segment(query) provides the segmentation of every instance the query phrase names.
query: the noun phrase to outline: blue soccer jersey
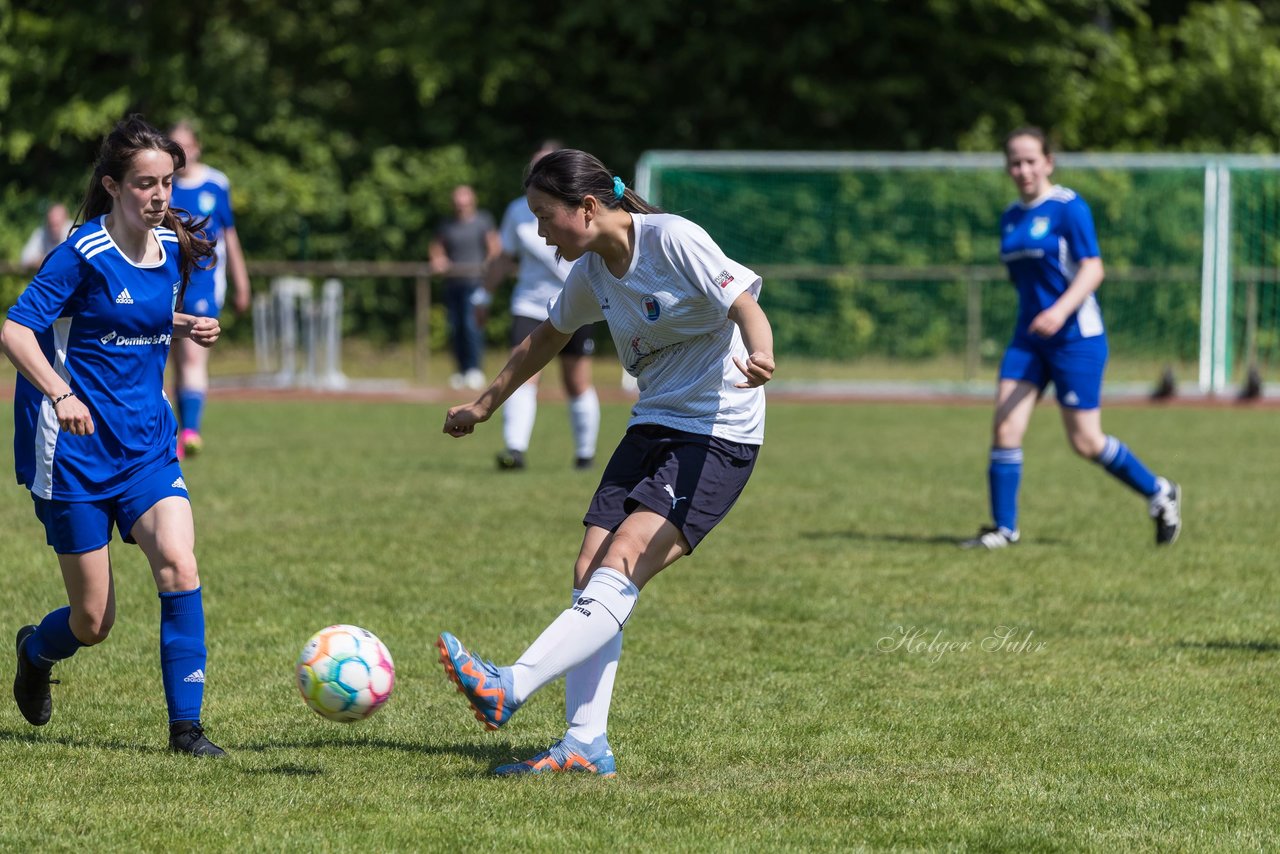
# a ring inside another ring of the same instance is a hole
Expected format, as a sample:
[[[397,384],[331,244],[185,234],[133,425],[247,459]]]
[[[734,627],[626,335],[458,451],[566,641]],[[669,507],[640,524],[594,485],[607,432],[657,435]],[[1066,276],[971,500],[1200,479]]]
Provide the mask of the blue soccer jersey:
[[[173,308],[180,280],[177,236],[167,228],[153,229],[161,250],[160,262],[146,267],[134,264],[119,250],[99,218],[89,221],[52,252],[8,314],[8,319],[33,330],[47,359],[92,414],[95,432],[84,437],[61,432],[52,403],[20,374],[15,392],[15,425],[14,448],[17,479],[40,498],[64,501],[98,500],[114,496],[174,456],[176,421],[163,392],[163,378],[173,330]]]
[[[1014,340],[1028,336],[1027,329],[1037,314],[1053,305],[1072,283],[1083,260],[1100,257],[1093,220],[1088,204],[1072,190],[1055,186],[1045,196],[1031,204],[1016,202],[1005,209],[1000,222],[1001,240],[1000,253],[1019,296],[1019,312]],[[1104,331],[1101,313],[1097,302],[1092,293],[1053,338],[1063,341],[1102,335]]]
[[[184,210],[195,220],[209,218],[204,230],[206,238],[216,241],[215,262],[210,269],[194,269],[185,295],[183,310],[188,313],[203,316],[217,316],[225,298],[226,286],[226,252],[222,233],[235,226],[230,197],[230,187],[226,174],[206,166],[201,180],[186,184],[180,177],[174,180],[170,204],[172,208]]]

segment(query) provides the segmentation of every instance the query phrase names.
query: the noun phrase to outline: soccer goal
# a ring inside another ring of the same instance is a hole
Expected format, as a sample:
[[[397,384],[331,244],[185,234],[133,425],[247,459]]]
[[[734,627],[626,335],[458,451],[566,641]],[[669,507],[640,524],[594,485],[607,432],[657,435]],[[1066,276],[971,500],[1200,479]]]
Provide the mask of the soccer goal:
[[[988,393],[1016,313],[1016,295],[999,262],[997,224],[1001,211],[1015,197],[998,154],[900,153],[711,152],[651,151],[637,165],[636,188],[654,203],[697,221],[734,257],[758,270],[767,280],[762,299],[793,382],[835,389],[843,385]],[[1274,368],[1280,350],[1280,157],[1066,153],[1056,156],[1055,182],[1079,191],[1093,210],[1107,272],[1099,297],[1111,341],[1107,388],[1112,393],[1148,394],[1163,380],[1184,392],[1225,394]]]

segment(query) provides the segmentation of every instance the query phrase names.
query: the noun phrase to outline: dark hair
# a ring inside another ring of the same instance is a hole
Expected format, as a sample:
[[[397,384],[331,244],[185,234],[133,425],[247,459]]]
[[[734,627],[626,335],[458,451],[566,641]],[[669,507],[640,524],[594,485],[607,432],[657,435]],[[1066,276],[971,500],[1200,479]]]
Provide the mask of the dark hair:
[[[587,195],[593,196],[604,206],[611,209],[620,208],[632,213],[662,213],[661,209],[650,204],[630,188],[625,188],[622,197],[617,196],[614,173],[593,155],[574,149],[559,149],[541,158],[532,166],[524,184],[525,189],[537,189],[571,207],[579,207]]]
[[[141,115],[133,114],[117,123],[101,144],[83,204],[75,220],[77,226],[111,211],[113,200],[102,183],[103,176],[108,176],[120,183],[137,155],[144,151],[153,150],[165,152],[173,158],[175,171],[185,167],[186,159],[181,147],[148,123]],[[173,230],[178,239],[181,280],[180,293],[184,293],[192,272],[202,261],[212,258],[216,241],[205,239],[203,230],[209,218],[196,221],[185,211],[169,207],[164,214],[163,225]]]
[[[1030,137],[1038,141],[1046,158],[1052,156],[1052,147],[1047,134],[1041,128],[1034,126],[1023,126],[1013,130],[1006,135],[1002,149],[1007,156],[1009,147],[1013,139],[1024,136]]]

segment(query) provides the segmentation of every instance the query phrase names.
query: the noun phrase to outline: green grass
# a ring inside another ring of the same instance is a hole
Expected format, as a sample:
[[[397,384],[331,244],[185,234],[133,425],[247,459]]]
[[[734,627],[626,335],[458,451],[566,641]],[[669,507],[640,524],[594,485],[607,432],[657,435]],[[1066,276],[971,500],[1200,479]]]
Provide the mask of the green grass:
[[[207,455],[184,466],[194,499],[210,644],[205,720],[230,759],[203,763],[167,754],[157,655],[157,599],[139,551],[113,543],[120,616],[109,642],[58,666],[53,722],[38,731],[0,702],[0,849],[180,850],[581,849],[743,850],[958,849],[1003,850],[1264,850],[1279,847],[1275,699],[1280,670],[1274,494],[1280,471],[1274,413],[1258,410],[1111,408],[1105,426],[1185,486],[1187,523],[1181,543],[1157,552],[1143,502],[1068,451],[1052,408],[1038,413],[1026,446],[1022,545],[1003,553],[963,553],[951,544],[985,519],[986,407],[774,404],[759,468],[738,506],[701,547],[646,588],[628,629],[610,728],[620,778],[489,779],[492,765],[540,749],[563,731],[562,688],[551,685],[499,733],[484,733],[441,673],[431,642],[445,628],[497,660],[511,661],[564,606],[593,475],[573,471],[564,407],[544,405],[526,473],[497,473],[498,423],[463,441],[439,435],[443,407],[214,400],[207,413]],[[309,634],[332,621],[364,625],[382,636],[396,660],[398,683],[389,706],[359,725],[333,725],[305,709],[292,684],[293,659]],[[21,488],[0,493],[0,639],[64,601],[55,563]],[[627,418],[623,406],[606,408],[602,443],[611,448]],[[1003,625],[1028,646],[997,651],[982,646]],[[935,646],[885,650],[906,631]]]

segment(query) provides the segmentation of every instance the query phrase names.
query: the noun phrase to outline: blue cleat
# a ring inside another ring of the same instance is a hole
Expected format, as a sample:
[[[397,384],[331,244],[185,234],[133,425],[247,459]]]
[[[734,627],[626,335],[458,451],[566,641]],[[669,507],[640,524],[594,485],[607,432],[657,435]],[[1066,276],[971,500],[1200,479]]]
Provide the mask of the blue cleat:
[[[466,698],[474,711],[476,718],[489,730],[496,730],[507,722],[520,705],[514,701],[511,672],[509,668],[499,668],[492,663],[474,656],[451,633],[443,632],[437,641],[441,661],[449,678]]]
[[[547,750],[525,761],[499,766],[492,772],[498,776],[509,776],[555,772],[575,772],[588,773],[607,778],[616,777],[616,761],[606,739],[603,735],[588,746],[567,735],[562,739],[556,742]]]

